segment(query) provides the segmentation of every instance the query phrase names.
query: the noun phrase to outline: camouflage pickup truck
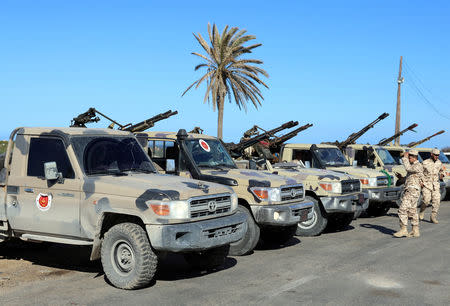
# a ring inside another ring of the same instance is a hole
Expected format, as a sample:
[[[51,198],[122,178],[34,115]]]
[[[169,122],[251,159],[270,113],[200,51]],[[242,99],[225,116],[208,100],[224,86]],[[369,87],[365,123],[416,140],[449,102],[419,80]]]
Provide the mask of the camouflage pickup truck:
[[[228,253],[229,244],[241,239],[247,230],[246,216],[237,212],[238,198],[231,188],[214,183],[158,174],[148,156],[131,133],[105,129],[65,128],[18,128],[11,133],[0,177],[0,241],[15,238],[30,241],[92,246],[91,260],[100,259],[107,278],[116,288],[133,289],[147,286],[155,276],[159,257],[169,252],[183,253],[188,262],[202,268],[211,268],[222,264]]]
[[[308,167],[331,170],[350,174],[360,178],[362,191],[368,194],[369,204],[367,211],[370,215],[378,216],[386,213],[391,206],[392,202],[396,201],[400,198],[402,187],[393,186],[388,182],[393,182],[393,176],[371,169],[353,166],[349,162],[341,151],[337,146],[329,144],[287,144],[282,147],[280,154],[280,159],[289,162],[297,158],[303,162]]]
[[[153,161],[158,164],[162,173],[167,173],[219,183],[232,187],[238,196],[238,210],[247,216],[248,229],[243,239],[230,245],[230,255],[242,255],[249,254],[255,247],[260,239],[266,242],[284,243],[295,234],[298,222],[303,222],[309,220],[313,217],[312,208],[314,203],[305,200],[304,188],[301,182],[295,179],[281,176],[268,172],[242,169],[238,168],[220,140],[214,137],[202,134],[188,133],[182,129],[177,132],[148,132],[139,134],[138,138],[146,137],[148,141],[147,147]]]
[[[265,160],[264,167],[267,171],[302,181],[305,188],[306,199],[314,203],[313,219],[298,223],[297,236],[315,236],[319,235],[327,228],[337,230],[344,229],[368,207],[368,195],[362,192],[360,180],[356,177],[344,173],[321,169],[305,168],[301,161],[295,162],[287,162],[271,164],[268,160]],[[237,161],[237,163],[247,162],[249,161]]]

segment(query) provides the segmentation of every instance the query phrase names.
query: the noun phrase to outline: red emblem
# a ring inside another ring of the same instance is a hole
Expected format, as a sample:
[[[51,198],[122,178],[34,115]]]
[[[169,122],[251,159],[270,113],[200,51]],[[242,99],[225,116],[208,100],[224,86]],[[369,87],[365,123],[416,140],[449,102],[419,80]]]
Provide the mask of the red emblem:
[[[207,142],[202,139],[201,140],[200,138],[199,143],[203,150],[207,151],[205,152],[210,152],[210,147]]]
[[[44,208],[47,207],[48,203],[48,196],[41,195],[39,198],[39,205]]]
[[[39,193],[36,198],[36,205],[38,209],[42,211],[46,211],[50,209],[51,208],[52,196],[51,194],[47,194]]]

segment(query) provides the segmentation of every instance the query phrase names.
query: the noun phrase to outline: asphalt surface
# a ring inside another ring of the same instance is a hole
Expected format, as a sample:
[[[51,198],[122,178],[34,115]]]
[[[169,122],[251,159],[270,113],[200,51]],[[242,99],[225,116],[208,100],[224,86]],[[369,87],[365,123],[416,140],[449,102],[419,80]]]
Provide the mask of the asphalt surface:
[[[291,305],[296,304],[315,305],[319,304],[346,305],[379,304],[402,305],[450,305],[450,202],[442,202],[438,225],[421,222],[421,238],[393,238],[391,234],[398,229],[397,209],[391,209],[386,216],[375,218],[361,218],[355,221],[344,231],[324,234],[318,237],[293,239],[285,246],[262,246],[251,255],[243,257],[229,257],[223,269],[210,273],[202,273],[191,269],[180,255],[168,256],[160,265],[160,273],[151,287],[134,291],[125,291],[114,288],[106,282],[100,264],[88,262],[88,249],[53,245],[48,248],[40,247],[29,250],[25,247],[0,248],[0,260],[12,265],[27,267],[36,273],[44,273],[38,277],[22,280],[23,273],[5,272],[0,269],[0,279],[4,281],[0,289],[0,305],[50,304],[55,305],[80,305],[105,304],[110,305],[139,304],[165,305],[204,304],[208,305],[227,304]]]

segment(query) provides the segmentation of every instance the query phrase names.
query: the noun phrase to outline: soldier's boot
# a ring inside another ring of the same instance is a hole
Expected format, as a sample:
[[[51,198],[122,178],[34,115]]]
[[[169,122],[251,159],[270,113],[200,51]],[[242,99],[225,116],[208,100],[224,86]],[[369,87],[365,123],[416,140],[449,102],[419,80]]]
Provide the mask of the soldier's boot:
[[[435,224],[438,224],[439,223],[437,219],[437,213],[433,212],[432,213],[430,219],[431,222]]]
[[[408,237],[409,233],[408,235],[407,227],[403,225],[401,225],[401,227],[399,231],[393,234],[394,237],[399,238],[404,237]]]
[[[408,235],[408,237],[420,237],[420,235],[419,226],[416,225],[415,227],[413,224],[412,229],[412,230]]]
[[[419,219],[422,220],[424,219],[425,212],[426,208],[426,206],[423,202],[420,207]]]

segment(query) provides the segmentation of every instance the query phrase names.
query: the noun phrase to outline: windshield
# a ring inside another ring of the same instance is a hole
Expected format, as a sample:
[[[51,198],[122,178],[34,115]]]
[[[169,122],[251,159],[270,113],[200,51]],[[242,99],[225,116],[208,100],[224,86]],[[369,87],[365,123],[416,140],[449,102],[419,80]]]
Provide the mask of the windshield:
[[[402,165],[401,160],[402,157],[403,151],[397,150],[388,150],[391,156],[396,161],[394,162],[398,165]]]
[[[420,153],[419,151],[419,156],[424,160],[425,160],[431,157],[431,152],[427,152],[421,151]]]
[[[375,148],[376,151],[382,161],[384,165],[393,165],[397,164],[396,160],[393,157],[386,149],[382,148]]]
[[[198,167],[213,168],[236,168],[236,167],[231,157],[220,141],[213,139],[195,139],[193,140],[186,140],[185,142],[188,150],[191,154],[195,162]]]
[[[126,175],[126,172],[146,172],[144,173],[156,172],[150,160],[134,137],[91,137],[81,136],[72,138],[72,144],[81,167],[86,175],[99,175],[103,174],[110,175]]]
[[[442,163],[450,163],[450,162],[446,155],[442,152],[440,152],[439,158]]]
[[[333,166],[337,167],[342,166],[348,166],[350,165],[340,150],[336,148],[317,148],[313,150],[315,151],[314,152],[323,165],[327,166]]]

